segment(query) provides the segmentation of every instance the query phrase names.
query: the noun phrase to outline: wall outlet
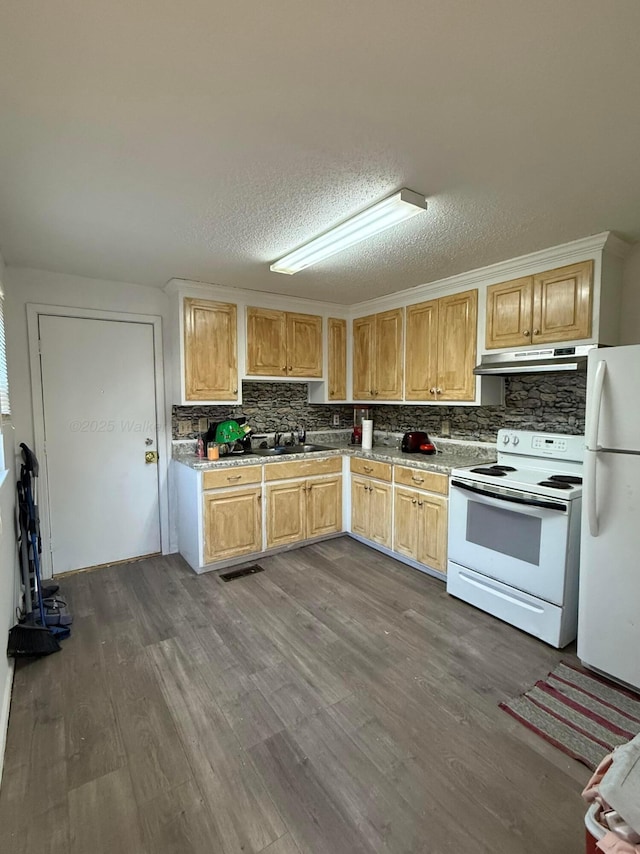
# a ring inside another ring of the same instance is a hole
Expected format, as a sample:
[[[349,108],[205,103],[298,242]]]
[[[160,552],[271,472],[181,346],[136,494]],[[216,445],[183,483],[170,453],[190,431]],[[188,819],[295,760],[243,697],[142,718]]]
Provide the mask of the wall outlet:
[[[205,432],[208,430],[209,426],[209,422],[207,418],[200,418],[198,421],[198,431],[201,432]]]
[[[444,418],[441,422],[441,437],[451,437],[451,427],[450,420]]]
[[[192,422],[189,420],[180,419],[178,422],[178,435],[187,435],[191,432],[192,426]]]
[[[335,428],[340,426],[340,417],[338,413],[334,413],[332,419],[332,424]]]

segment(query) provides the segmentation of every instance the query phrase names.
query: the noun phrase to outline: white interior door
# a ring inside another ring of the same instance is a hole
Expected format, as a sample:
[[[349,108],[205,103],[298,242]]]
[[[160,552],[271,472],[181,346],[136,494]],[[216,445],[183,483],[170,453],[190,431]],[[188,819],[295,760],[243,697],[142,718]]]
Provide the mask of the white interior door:
[[[145,462],[145,452],[158,450],[155,390],[154,333],[152,324],[61,316],[39,315],[39,328],[52,564],[54,574],[158,552],[160,548],[160,521],[158,464]]]

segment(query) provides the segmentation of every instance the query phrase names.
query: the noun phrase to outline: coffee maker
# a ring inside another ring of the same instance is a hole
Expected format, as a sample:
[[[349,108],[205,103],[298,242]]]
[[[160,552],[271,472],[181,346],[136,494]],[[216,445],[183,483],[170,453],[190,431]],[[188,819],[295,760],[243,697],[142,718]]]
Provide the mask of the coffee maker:
[[[354,408],[353,423],[353,427],[351,439],[351,443],[357,445],[362,445],[362,424],[364,420],[368,420],[370,416],[368,408]]]

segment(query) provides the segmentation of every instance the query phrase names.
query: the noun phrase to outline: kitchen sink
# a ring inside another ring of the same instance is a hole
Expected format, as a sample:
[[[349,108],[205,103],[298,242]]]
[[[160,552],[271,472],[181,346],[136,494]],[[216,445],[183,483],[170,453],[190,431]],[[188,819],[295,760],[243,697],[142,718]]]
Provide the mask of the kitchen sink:
[[[332,447],[316,444],[300,444],[291,446],[280,446],[272,448],[258,448],[253,450],[253,453],[262,456],[278,456],[288,454],[301,454],[325,451],[336,449]]]

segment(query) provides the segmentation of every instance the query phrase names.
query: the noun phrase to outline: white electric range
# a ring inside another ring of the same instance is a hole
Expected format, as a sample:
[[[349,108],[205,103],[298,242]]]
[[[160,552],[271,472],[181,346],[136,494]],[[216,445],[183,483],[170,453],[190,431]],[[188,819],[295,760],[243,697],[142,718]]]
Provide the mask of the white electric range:
[[[576,638],[582,477],[585,441],[583,436],[566,435],[501,429],[498,433],[498,463],[452,470],[450,491],[447,589],[449,593],[559,648]]]

